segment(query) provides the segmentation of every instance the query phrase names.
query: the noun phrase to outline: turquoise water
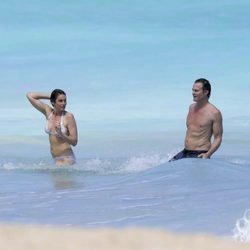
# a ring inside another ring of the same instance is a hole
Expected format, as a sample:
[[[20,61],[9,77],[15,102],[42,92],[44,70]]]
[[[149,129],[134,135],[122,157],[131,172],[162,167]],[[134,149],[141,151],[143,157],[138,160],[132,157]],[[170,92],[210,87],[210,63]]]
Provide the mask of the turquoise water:
[[[0,95],[3,104],[1,108],[1,134],[25,134],[28,126],[30,133],[40,135],[40,116],[33,111],[27,103],[24,96],[27,91],[36,90],[48,92],[57,87],[64,89],[68,94],[68,109],[74,113],[80,127],[80,133],[85,136],[90,133],[111,135],[116,130],[122,134],[137,130],[148,132],[166,131],[168,128],[173,129],[180,119],[184,120],[191,97],[192,82],[199,77],[206,77],[211,81],[213,89],[211,100],[222,110],[225,118],[249,117],[248,101],[249,77],[248,43],[249,37],[249,17],[246,12],[249,6],[248,1],[174,1],[127,1],[21,1],[11,1],[0,4],[2,26],[0,31],[3,38],[0,42],[0,71],[1,75],[0,84],[2,88]],[[13,123],[18,119],[23,125],[13,127]],[[32,121],[33,127],[29,126]]]
[[[150,0],[90,1],[11,1],[0,3],[1,38],[0,43],[0,100],[0,166],[2,189],[0,195],[1,206],[0,221],[10,222],[79,225],[88,227],[141,225],[187,231],[203,231],[228,236],[249,235],[248,222],[245,215],[244,228],[239,227],[233,232],[235,225],[249,207],[248,171],[250,160],[249,128],[250,124],[249,97],[249,26],[249,1],[154,1]],[[193,81],[201,77],[208,78],[212,84],[212,101],[223,113],[224,131],[223,144],[210,161],[183,161],[170,165],[166,161],[182,147],[185,134],[185,120],[188,107],[192,101],[191,90]],[[26,101],[25,94],[29,91],[49,92],[55,88],[61,88],[66,91],[68,100],[67,110],[75,114],[79,132],[79,143],[74,149],[79,163],[71,170],[54,168],[49,152],[48,138],[44,133],[44,118]]]

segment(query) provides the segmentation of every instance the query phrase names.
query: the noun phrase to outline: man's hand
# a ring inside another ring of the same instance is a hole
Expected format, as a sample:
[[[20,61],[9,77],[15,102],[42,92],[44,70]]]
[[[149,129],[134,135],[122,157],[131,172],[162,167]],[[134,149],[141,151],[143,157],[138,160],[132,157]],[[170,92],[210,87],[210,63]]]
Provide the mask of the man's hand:
[[[206,153],[202,153],[198,155],[198,158],[208,158],[209,160],[210,156]]]

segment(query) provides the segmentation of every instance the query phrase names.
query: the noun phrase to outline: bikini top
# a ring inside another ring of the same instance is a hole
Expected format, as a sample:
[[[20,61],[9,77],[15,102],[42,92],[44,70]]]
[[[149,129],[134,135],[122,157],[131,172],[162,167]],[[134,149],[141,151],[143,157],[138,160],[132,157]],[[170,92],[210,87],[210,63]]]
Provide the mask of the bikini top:
[[[58,136],[58,134],[55,130],[55,132],[52,132],[49,128],[49,121],[51,117],[53,112],[51,112],[47,119],[47,121],[45,127],[45,132],[50,135]],[[63,123],[64,118],[64,114],[62,113],[60,121],[61,130],[63,134],[67,134],[68,131],[67,130]]]

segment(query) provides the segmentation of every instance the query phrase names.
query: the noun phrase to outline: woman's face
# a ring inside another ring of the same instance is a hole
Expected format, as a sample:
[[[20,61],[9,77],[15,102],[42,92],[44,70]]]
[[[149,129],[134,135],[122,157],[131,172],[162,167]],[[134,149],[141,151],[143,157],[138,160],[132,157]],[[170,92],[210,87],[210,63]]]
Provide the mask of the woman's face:
[[[58,111],[64,111],[66,107],[67,102],[66,101],[66,96],[62,94],[59,94],[56,99],[54,106],[54,108]]]

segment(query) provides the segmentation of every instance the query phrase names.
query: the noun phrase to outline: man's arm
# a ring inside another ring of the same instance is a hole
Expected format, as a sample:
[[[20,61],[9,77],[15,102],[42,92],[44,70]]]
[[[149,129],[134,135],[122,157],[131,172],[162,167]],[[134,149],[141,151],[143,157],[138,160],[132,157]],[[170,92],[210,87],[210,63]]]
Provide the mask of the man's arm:
[[[202,155],[202,158],[210,158],[213,153],[218,149],[221,144],[222,140],[223,129],[222,120],[222,116],[220,111],[218,110],[215,114],[215,116],[213,124],[213,135],[214,139],[208,152]]]

